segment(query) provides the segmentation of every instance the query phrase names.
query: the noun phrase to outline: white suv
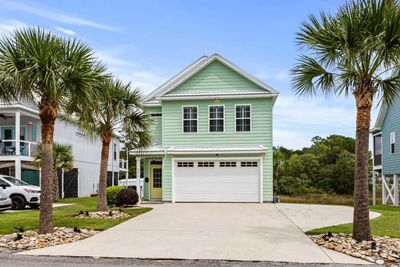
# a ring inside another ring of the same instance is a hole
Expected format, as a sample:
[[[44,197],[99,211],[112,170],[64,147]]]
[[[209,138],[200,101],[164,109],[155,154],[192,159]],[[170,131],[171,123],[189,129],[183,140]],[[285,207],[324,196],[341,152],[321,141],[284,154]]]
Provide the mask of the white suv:
[[[10,176],[0,175],[0,185],[3,189],[3,193],[12,200],[12,209],[24,209],[27,204],[32,208],[38,208],[40,204],[40,187],[32,185],[30,185],[23,181]]]
[[[3,211],[10,209],[12,204],[11,199],[9,198],[4,194],[2,189],[0,189],[0,212]]]

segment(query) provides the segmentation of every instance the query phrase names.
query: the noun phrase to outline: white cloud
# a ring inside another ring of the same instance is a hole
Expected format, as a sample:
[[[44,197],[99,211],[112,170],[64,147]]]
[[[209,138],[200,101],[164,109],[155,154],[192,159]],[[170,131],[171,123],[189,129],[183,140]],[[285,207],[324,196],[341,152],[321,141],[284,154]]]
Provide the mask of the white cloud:
[[[311,144],[311,138],[315,136],[325,137],[332,134],[339,134],[354,137],[355,131],[356,110],[353,97],[340,97],[335,99],[313,98],[306,99],[293,96],[279,96],[274,108],[274,146],[283,146],[293,149],[300,149]],[[371,127],[376,119],[378,108],[374,107],[372,111]]]
[[[331,126],[335,125],[335,127],[353,127],[355,122],[355,106],[349,105],[351,100],[342,99],[341,103],[335,103],[331,100],[325,100],[314,98],[307,99],[291,96],[279,96],[275,105],[275,109],[274,110],[276,118],[275,122],[281,126],[295,124],[307,126]]]
[[[55,27],[57,26],[53,27],[58,31],[63,33],[67,35],[76,35],[76,33],[72,30],[61,27]]]
[[[294,131],[278,129],[275,128],[273,133],[274,135],[273,140],[274,146],[281,146],[292,149],[301,149],[304,147],[310,146],[311,144],[311,138],[314,136],[309,136],[309,135],[302,132],[298,132]]]
[[[289,79],[289,71],[285,69],[280,69],[282,70],[277,70],[261,71],[257,73],[256,73],[255,77],[265,80],[271,80],[284,81]]]
[[[23,22],[16,20],[6,20],[8,21],[4,21],[0,22],[0,33],[10,33],[17,29],[27,27],[27,26],[28,25]]]
[[[101,61],[106,64],[110,72],[120,79],[125,82],[131,82],[132,88],[140,88],[142,92],[146,95],[164,82],[165,82],[166,78],[154,72],[145,69],[139,65],[132,62],[126,59],[126,54],[132,51],[132,46],[119,46],[112,49],[98,51],[96,54]]]
[[[17,1],[6,1],[1,4],[5,7],[9,9],[23,12],[36,15],[48,19],[66,24],[82,26],[86,26],[99,29],[111,31],[115,31],[117,30],[113,27],[88,20],[77,17],[49,7],[42,5],[36,4],[32,2],[27,3],[27,2],[22,3]]]

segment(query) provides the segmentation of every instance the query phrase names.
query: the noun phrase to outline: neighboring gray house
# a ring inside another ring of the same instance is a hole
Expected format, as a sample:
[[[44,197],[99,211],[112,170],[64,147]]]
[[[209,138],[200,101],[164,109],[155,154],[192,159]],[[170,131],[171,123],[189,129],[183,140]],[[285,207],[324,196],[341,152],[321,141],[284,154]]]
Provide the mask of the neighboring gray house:
[[[397,98],[389,104],[385,102],[382,104],[374,127],[371,131],[373,138],[373,157],[374,181],[382,179],[382,184],[383,188],[382,192],[383,204],[387,204],[389,200],[391,204],[398,206],[399,202],[398,182],[400,175],[400,153],[399,149],[400,131],[400,98]]]
[[[23,180],[29,183],[39,185],[40,183],[40,171],[34,162],[34,158],[39,143],[41,139],[41,127],[38,109],[34,103],[16,103],[0,104],[0,174],[10,175]],[[61,192],[63,192],[65,197],[78,197],[87,196],[97,193],[99,172],[101,145],[100,137],[94,140],[89,140],[77,127],[57,119],[55,127],[54,140],[59,143],[72,145],[74,160],[74,170],[59,174],[63,186],[60,185]],[[119,172],[126,172],[124,166],[125,162],[120,161],[120,144],[118,136],[113,138],[110,149],[108,172],[108,185],[114,185],[118,184]]]

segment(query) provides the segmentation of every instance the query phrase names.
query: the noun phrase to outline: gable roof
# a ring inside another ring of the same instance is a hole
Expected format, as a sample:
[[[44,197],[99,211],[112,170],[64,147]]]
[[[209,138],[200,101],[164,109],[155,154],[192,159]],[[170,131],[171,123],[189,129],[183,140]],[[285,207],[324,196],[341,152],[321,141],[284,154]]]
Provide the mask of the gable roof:
[[[146,105],[159,105],[161,98],[167,98],[167,94],[192,77],[211,63],[217,60],[219,62],[233,70],[240,75],[245,78],[252,82],[258,86],[264,91],[263,94],[258,93],[253,95],[264,96],[270,96],[276,98],[279,93],[271,87],[266,84],[243,70],[226,59],[218,54],[214,54],[208,57],[204,56],[200,57],[200,58],[173,77],[159,87],[148,95],[145,99]],[[219,95],[221,94],[205,93],[200,94],[186,94],[177,96],[173,94],[168,95],[168,99],[175,99],[181,97],[203,97]],[[242,95],[233,93],[229,96],[234,97],[236,95]],[[227,97],[229,95],[224,95]]]

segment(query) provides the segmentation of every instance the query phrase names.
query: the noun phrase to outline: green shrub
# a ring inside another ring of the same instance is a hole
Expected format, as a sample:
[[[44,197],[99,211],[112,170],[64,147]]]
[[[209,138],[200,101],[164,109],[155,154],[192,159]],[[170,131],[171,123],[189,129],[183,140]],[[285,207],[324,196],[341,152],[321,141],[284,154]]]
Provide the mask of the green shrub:
[[[138,195],[136,191],[130,188],[125,188],[117,192],[116,199],[116,206],[120,207],[125,206],[123,207],[130,205],[135,205],[138,203],[139,199]]]
[[[107,204],[110,206],[114,206],[116,203],[116,199],[117,193],[123,189],[125,188],[122,186],[110,186],[112,187],[108,187],[106,191]]]

